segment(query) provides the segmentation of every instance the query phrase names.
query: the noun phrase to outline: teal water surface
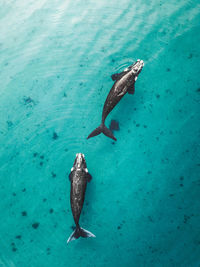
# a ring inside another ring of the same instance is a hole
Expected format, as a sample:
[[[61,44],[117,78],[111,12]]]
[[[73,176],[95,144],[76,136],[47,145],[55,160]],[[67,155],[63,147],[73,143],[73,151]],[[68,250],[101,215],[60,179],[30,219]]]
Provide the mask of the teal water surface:
[[[0,4],[0,137],[0,213],[0,267],[74,267],[78,266],[85,267],[117,267],[200,267],[200,262],[200,107],[200,1],[168,1],[148,0],[97,1],[85,0],[81,1],[13,0],[2,0]],[[117,143],[102,135],[86,140],[89,133],[100,124],[103,105],[107,95],[113,84],[110,76],[114,73],[121,71],[138,59],[143,59],[145,65],[136,83],[135,95],[126,95],[105,121],[108,127],[112,119],[119,122],[119,130],[114,132]],[[95,234],[97,238],[81,239],[66,243],[74,225],[69,203],[70,187],[68,176],[77,152],[85,153],[88,169],[93,178],[87,189],[85,203],[79,224]]]

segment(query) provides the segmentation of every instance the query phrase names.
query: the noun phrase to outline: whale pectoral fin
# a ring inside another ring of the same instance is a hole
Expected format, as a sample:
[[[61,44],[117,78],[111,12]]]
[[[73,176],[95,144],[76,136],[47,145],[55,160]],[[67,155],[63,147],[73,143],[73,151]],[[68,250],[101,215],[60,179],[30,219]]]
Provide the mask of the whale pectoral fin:
[[[134,94],[135,90],[135,84],[132,85],[127,88],[128,94]]]
[[[121,75],[117,73],[115,75],[114,73],[111,77],[113,81],[115,81],[119,79],[118,77]]]
[[[92,177],[90,173],[86,173],[88,174],[86,176],[87,182],[90,182],[92,179]]]
[[[124,71],[120,73],[113,74],[111,77],[113,81],[116,81],[122,78],[127,72],[128,71]]]
[[[70,172],[69,177],[70,182],[72,179],[72,172]]]

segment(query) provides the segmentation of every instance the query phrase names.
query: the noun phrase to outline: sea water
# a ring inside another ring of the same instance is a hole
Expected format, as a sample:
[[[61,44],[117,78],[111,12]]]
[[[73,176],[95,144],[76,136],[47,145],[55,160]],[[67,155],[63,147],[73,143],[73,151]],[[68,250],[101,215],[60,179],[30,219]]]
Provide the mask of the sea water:
[[[1,0],[0,5],[0,204],[0,267],[101,267],[105,266],[126,267],[200,267],[200,80],[200,5],[198,0],[165,1],[153,0],[92,1],[88,0],[65,1],[29,0]],[[87,141],[87,135],[100,124],[103,105],[107,95],[113,84],[111,75],[122,71],[138,59],[144,60],[145,65],[136,82],[134,95],[126,95],[107,118],[106,123],[108,128],[112,119],[119,123],[119,130],[114,132],[117,143],[102,134]],[[80,239],[67,244],[67,240],[73,229],[74,223],[70,207],[70,184],[68,176],[77,152],[84,152],[89,171],[93,178],[87,188],[85,202],[80,221],[81,226],[95,234],[96,238]]]

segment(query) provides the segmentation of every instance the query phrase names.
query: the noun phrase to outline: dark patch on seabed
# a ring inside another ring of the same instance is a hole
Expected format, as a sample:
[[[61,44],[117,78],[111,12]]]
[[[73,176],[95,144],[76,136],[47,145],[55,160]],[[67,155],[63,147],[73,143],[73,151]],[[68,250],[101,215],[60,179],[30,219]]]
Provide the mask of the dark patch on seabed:
[[[14,242],[12,242],[11,245],[12,251],[14,252],[18,251],[17,250],[16,246]]]
[[[25,211],[23,211],[21,212],[22,216],[27,216],[27,212]]]
[[[54,212],[55,211],[51,208],[49,211],[50,214]]]
[[[58,134],[55,132],[54,131],[52,138],[53,140],[57,140],[58,138]]]
[[[57,175],[53,172],[51,172],[52,177],[55,178],[56,176]]]
[[[37,229],[39,227],[39,223],[37,222],[36,222],[32,224],[32,228]]]
[[[31,107],[37,104],[36,103],[31,97],[25,97],[24,95],[23,102],[24,100],[24,105]]]
[[[37,151],[36,153],[35,151],[33,154],[33,157],[37,157],[38,155]]]

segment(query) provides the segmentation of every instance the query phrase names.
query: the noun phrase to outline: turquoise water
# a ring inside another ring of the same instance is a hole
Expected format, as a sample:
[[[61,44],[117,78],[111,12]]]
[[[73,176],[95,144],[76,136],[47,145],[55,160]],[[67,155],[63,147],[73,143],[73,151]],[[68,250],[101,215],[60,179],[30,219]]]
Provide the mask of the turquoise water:
[[[112,266],[139,267],[163,266],[200,267],[200,151],[199,147],[200,133],[200,6],[199,1],[140,1],[125,0],[121,1],[49,1],[45,0],[25,1],[0,1],[0,146],[0,213],[0,266],[19,267],[69,267],[73,266],[90,267]],[[100,123],[103,104],[113,83],[110,76],[130,65],[139,58],[144,60],[145,65],[136,83],[136,91],[134,95],[126,95],[105,121],[108,127],[111,120],[119,121],[119,130],[114,132],[117,139],[116,143],[102,135],[86,140],[89,133]],[[93,178],[87,188],[85,204],[79,224],[95,234],[97,238],[81,239],[66,243],[74,225],[69,203],[70,185],[68,176],[77,152],[85,153],[88,169]]]

